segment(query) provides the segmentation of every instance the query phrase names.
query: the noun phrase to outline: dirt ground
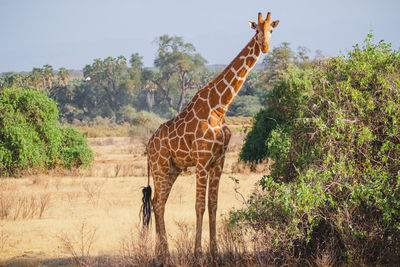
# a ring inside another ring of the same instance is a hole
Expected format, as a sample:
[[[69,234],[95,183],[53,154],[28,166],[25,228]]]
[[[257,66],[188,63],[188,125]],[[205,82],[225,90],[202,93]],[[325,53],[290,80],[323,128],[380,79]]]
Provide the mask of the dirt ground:
[[[20,178],[0,178],[0,265],[15,262],[22,259],[57,259],[77,256],[96,256],[120,254],[127,239],[138,238],[139,220],[139,213],[141,202],[141,187],[147,185],[147,177],[146,158],[144,154],[144,146],[141,141],[126,137],[109,137],[105,138],[90,138],[89,142],[95,154],[95,160],[91,169],[71,172],[56,172],[46,175],[36,175]],[[257,173],[250,173],[249,168],[237,162],[239,149],[242,145],[243,135],[237,132],[233,137],[229,148],[220,186],[217,222],[233,208],[240,208],[243,204],[243,197],[252,193],[256,183],[265,172],[266,166],[260,165]],[[185,224],[193,232],[195,221],[195,175],[191,169],[179,176],[174,186],[167,203],[165,216],[171,251],[175,249],[172,241]],[[208,214],[206,210],[203,223],[203,248],[208,242]],[[239,179],[239,184],[234,183],[233,179]],[[155,228],[153,224],[152,229],[153,236]]]

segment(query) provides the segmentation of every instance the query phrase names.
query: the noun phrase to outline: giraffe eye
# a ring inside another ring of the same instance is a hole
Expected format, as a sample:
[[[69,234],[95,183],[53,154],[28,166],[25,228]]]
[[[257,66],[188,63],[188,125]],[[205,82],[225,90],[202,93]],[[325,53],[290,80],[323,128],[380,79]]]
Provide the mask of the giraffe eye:
[[[272,30],[269,32],[272,33],[274,31]]]

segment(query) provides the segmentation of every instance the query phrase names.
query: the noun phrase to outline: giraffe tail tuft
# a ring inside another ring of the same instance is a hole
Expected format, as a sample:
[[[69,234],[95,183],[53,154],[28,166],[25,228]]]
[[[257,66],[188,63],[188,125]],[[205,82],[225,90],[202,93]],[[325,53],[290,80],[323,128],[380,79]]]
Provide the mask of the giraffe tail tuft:
[[[150,184],[150,168],[149,159],[147,162],[148,186],[146,187],[142,187],[142,195],[143,193],[142,200],[142,205],[139,214],[139,216],[142,221],[142,223],[144,227],[148,227],[150,223],[151,219],[151,210],[153,205],[151,197],[152,193],[152,190]]]
[[[151,198],[152,192],[151,186],[150,185],[146,187],[143,187],[142,191],[143,195],[142,200],[142,205],[140,211],[140,215],[143,225],[143,226],[148,227],[149,223],[150,225],[151,218],[151,214],[152,202]]]

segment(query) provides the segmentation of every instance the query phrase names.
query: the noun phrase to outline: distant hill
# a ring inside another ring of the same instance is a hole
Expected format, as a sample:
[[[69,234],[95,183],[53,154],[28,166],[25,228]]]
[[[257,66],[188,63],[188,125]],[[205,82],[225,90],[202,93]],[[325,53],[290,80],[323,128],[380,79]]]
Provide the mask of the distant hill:
[[[70,69],[66,69],[68,70],[70,79],[81,78],[83,78],[83,70]],[[205,66],[208,70],[216,72],[221,71],[228,65],[226,64],[212,64],[208,65]],[[4,72],[0,73],[0,77],[6,75],[17,73],[24,75],[28,74],[30,72],[24,71],[20,71],[22,72]],[[259,63],[255,65],[254,70],[257,71],[263,70],[263,67],[261,63]],[[152,70],[157,70],[157,68],[155,67],[145,67]],[[55,76],[56,75],[58,71],[54,71]]]
[[[83,78],[83,72],[82,70],[68,69],[69,75],[69,77],[73,79],[76,78]]]
[[[69,74],[70,79],[81,78],[83,77],[83,72],[82,70],[68,69],[66,70],[70,73]],[[25,71],[17,72],[11,71],[9,72],[4,72],[0,73],[0,77],[7,75],[9,75],[17,73],[22,75],[26,75],[30,73],[29,71]],[[56,70],[53,72],[55,76],[56,75],[58,70]]]

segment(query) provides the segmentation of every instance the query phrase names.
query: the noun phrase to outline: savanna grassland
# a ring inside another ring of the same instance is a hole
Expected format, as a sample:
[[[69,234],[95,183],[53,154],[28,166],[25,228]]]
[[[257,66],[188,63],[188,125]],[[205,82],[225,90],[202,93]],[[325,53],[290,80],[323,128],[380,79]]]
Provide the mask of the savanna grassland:
[[[148,253],[147,257],[151,257],[153,248],[154,224],[148,241],[143,244],[139,223],[139,213],[141,202],[141,187],[147,184],[147,169],[144,143],[141,138],[127,137],[89,137],[88,142],[94,153],[94,161],[90,169],[67,171],[53,171],[49,174],[25,175],[20,178],[1,178],[0,183],[0,251],[1,263],[12,266],[51,265],[82,265],[99,263],[99,257],[109,264],[129,265],[132,255],[142,255]],[[166,220],[171,252],[181,255],[183,250],[190,254],[193,249],[192,240],[195,223],[195,174],[190,169],[179,177],[173,187],[166,209]],[[254,185],[259,179],[261,174],[266,172],[266,164],[258,164],[256,172],[251,173],[249,168],[238,162],[238,154],[243,142],[244,134],[240,129],[241,125],[233,125],[234,134],[231,140],[220,187],[218,217],[221,228],[225,221],[223,217],[233,208],[240,208],[243,204],[243,196],[249,195],[255,189]],[[206,212],[203,227],[204,234],[203,249],[207,250],[208,238],[208,217]],[[101,128],[88,135],[101,135]],[[141,260],[134,259],[137,265]],[[239,185],[233,180],[240,180]]]
[[[375,42],[371,32],[361,44],[357,44],[346,55],[311,59],[302,47],[296,57],[287,42],[273,49],[263,60],[264,70],[251,73],[229,110],[226,120],[233,133],[227,154],[219,192],[218,229],[218,256],[213,262],[207,252],[195,260],[193,253],[193,236],[195,220],[195,176],[190,169],[182,174],[173,187],[166,209],[166,224],[171,254],[166,264],[173,266],[342,266],[398,266],[400,256],[400,52],[383,41]],[[159,53],[155,62],[156,70],[143,67],[141,55],[132,54],[128,67],[125,57],[98,59],[83,69],[83,78],[69,80],[67,71],[61,68],[56,76],[49,64],[25,74],[13,73],[0,76],[0,176],[0,228],[0,266],[158,266],[154,252],[154,224],[148,234],[140,229],[139,216],[142,187],[147,185],[145,146],[150,136],[161,123],[177,114],[199,88],[217,74],[201,67],[205,63],[201,60],[191,67],[192,84],[179,83],[179,75],[166,75],[183,61],[179,60],[163,66],[165,59],[178,59],[189,45],[179,37],[162,36],[158,39]],[[203,252],[208,251],[208,217],[205,213],[203,228]],[[184,58],[199,58],[192,49]]]

